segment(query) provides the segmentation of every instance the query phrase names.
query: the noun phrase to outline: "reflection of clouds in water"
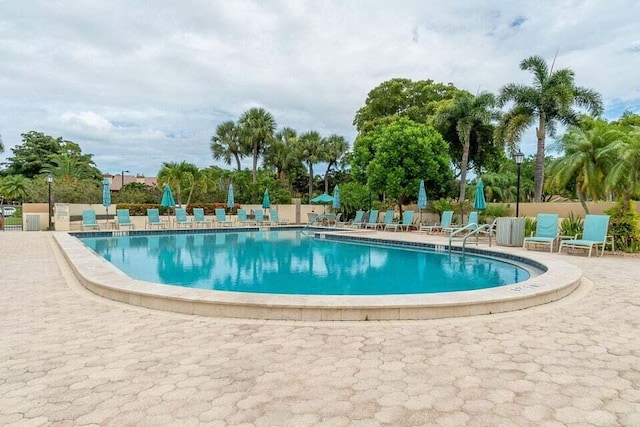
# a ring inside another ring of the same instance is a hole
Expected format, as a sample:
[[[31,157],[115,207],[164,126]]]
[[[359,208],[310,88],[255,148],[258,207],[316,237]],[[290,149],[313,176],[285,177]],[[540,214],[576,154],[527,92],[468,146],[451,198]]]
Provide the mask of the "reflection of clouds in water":
[[[366,274],[370,269],[381,269],[387,264],[388,253],[378,248],[370,248],[367,252],[352,260],[351,263],[344,266],[344,271],[347,275],[352,277]]]

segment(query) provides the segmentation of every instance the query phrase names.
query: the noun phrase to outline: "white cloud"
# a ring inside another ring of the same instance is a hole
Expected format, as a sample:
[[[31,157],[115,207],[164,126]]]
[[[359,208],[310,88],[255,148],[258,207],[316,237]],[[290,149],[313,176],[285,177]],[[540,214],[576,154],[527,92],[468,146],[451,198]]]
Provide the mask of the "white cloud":
[[[263,106],[273,113],[279,125],[354,137],[353,117],[371,89],[388,78],[403,77],[450,82],[463,89],[496,91],[508,81],[530,82],[530,76],[517,67],[522,58],[538,53],[550,61],[559,49],[556,66],[573,68],[578,83],[602,92],[609,114],[617,114],[625,108],[640,108],[640,86],[636,76],[640,63],[640,41],[636,29],[640,21],[640,4],[617,1],[515,3],[504,1],[481,4],[455,0],[444,3],[363,1],[246,1],[128,2],[122,0],[85,2],[24,0],[20,2],[0,1],[0,133],[7,148],[20,143],[20,133],[34,129],[78,142],[85,152],[93,154],[99,168],[109,173],[124,169],[154,175],[163,161],[186,160],[204,166],[212,163],[208,140],[220,121],[235,119],[250,106]],[[532,150],[533,144],[523,140],[523,150]]]

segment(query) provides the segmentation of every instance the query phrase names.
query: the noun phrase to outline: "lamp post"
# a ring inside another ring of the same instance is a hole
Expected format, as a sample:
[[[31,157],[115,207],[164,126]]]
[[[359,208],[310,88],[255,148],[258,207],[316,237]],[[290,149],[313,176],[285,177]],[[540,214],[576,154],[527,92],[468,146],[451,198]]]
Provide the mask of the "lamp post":
[[[53,181],[53,177],[50,173],[46,178],[48,185],[48,230],[52,230],[53,226],[52,225],[52,205],[51,190],[51,186]]]
[[[124,175],[125,173],[129,173],[131,171],[126,170],[122,170],[121,173],[121,191],[124,188],[125,184],[124,179]]]
[[[524,154],[520,151],[518,151],[514,156],[515,161],[517,165],[517,184],[516,207],[516,217],[519,217],[519,210],[520,190],[521,169],[521,165],[523,162],[524,158]]]

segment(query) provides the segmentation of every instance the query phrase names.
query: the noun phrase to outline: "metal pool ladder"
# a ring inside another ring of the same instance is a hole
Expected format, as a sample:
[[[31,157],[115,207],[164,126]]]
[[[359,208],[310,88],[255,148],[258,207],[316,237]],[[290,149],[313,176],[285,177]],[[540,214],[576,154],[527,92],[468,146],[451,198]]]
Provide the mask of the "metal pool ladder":
[[[476,246],[479,242],[478,238],[480,234],[485,234],[488,238],[488,243],[491,248],[492,240],[496,224],[497,224],[497,218],[490,224],[485,224],[478,226],[475,224],[469,224],[459,229],[452,232],[449,237],[449,252],[451,252],[452,245],[452,241],[455,236],[461,233],[471,230],[463,237],[462,242],[462,252],[464,255],[467,241],[471,236],[476,236]]]

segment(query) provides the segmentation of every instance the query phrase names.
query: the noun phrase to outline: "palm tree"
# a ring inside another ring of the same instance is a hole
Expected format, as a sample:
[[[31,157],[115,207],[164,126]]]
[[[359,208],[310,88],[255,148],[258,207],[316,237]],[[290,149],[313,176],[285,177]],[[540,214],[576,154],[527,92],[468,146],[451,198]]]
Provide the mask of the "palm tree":
[[[28,189],[29,179],[22,175],[9,175],[4,177],[0,183],[0,193],[5,199],[14,200],[18,200],[23,201],[27,197],[28,193]]]
[[[324,177],[325,193],[329,192],[328,178],[332,167],[336,165],[349,149],[348,143],[344,137],[334,134],[325,139],[322,149],[322,160],[328,163]]]
[[[561,69],[553,72],[553,64],[550,70],[544,59],[539,56],[533,56],[521,61],[520,69],[533,72],[533,86],[512,83],[502,87],[498,99],[499,105],[504,106],[507,102],[514,101],[514,106],[502,116],[496,134],[498,138],[504,141],[514,150],[524,130],[537,121],[538,125],[536,129],[537,143],[536,163],[534,176],[535,184],[534,201],[541,202],[544,179],[545,138],[547,133],[554,138],[558,123],[565,125],[576,125],[578,121],[578,113],[571,107],[575,106],[585,108],[593,115],[599,115],[603,109],[602,97],[592,89],[575,86],[575,73],[569,69]]]
[[[496,115],[494,108],[496,101],[492,93],[484,92],[474,96],[466,92],[457,92],[453,99],[447,102],[437,111],[436,122],[440,124],[447,122],[455,122],[458,136],[463,145],[462,156],[460,167],[460,184],[459,201],[465,200],[466,188],[466,177],[469,160],[469,154],[472,132],[476,131],[479,127],[488,125]]]
[[[323,140],[319,133],[315,131],[308,131],[300,136],[298,140],[298,150],[301,160],[306,163],[309,169],[309,199],[311,199],[313,194],[313,164],[319,162],[322,158],[322,152],[321,154]]]
[[[182,191],[191,191],[196,182],[195,176],[199,173],[199,169],[194,165],[185,161],[179,163],[175,162],[164,162],[158,174],[158,185],[161,189],[166,182],[175,192],[178,205],[182,206]]]
[[[608,148],[605,152],[614,155],[616,160],[613,164],[606,177],[605,182],[609,188],[615,189],[622,194],[623,204],[623,208],[627,211],[631,209],[631,195],[637,193],[640,189],[640,127],[635,126],[631,131],[624,134]]]
[[[621,141],[623,134],[612,126],[603,121],[597,121],[586,130],[576,126],[571,127],[559,142],[564,149],[565,155],[554,163],[551,168],[550,175],[551,183],[563,187],[573,179],[576,183],[576,192],[586,214],[590,213],[585,198],[601,199],[605,197],[605,181],[611,160],[608,156],[611,151],[610,147],[616,142]]]
[[[241,171],[241,165],[240,161],[244,154],[241,150],[242,148],[239,136],[239,130],[233,121],[226,121],[217,126],[215,135],[211,139],[211,143],[210,147],[215,160],[219,160],[222,159],[227,165],[231,165],[231,161],[232,157],[235,158],[237,166],[237,171]]]
[[[78,156],[74,155],[70,155],[65,153],[66,154],[56,154],[52,155],[49,162],[43,166],[41,173],[53,175],[55,177],[68,180],[75,180],[75,181],[94,178],[94,172],[88,163]]]
[[[282,181],[286,181],[288,177],[288,173],[295,165],[301,163],[296,151],[297,141],[297,134],[295,130],[286,126],[280,131],[276,133],[275,138],[265,155],[265,163],[276,168],[278,178]]]
[[[238,122],[241,132],[241,138],[248,151],[252,152],[253,162],[252,175],[253,183],[257,182],[257,167],[258,157],[263,153],[265,149],[272,141],[274,137],[274,133],[276,126],[275,120],[269,112],[262,108],[253,108],[243,113]]]

